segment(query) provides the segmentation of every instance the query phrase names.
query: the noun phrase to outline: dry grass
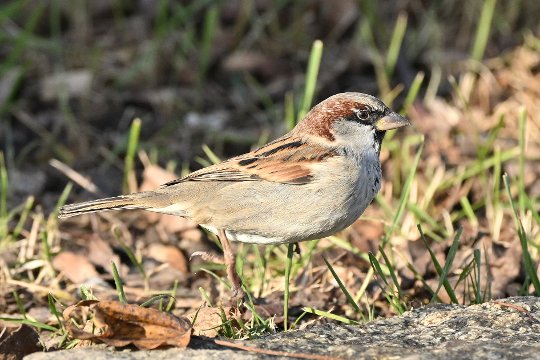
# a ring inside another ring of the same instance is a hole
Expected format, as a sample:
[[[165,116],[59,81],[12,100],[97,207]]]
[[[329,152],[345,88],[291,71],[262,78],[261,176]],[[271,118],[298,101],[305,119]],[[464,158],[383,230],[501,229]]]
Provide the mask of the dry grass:
[[[320,37],[325,45],[316,88],[305,86],[318,99],[339,91],[354,90],[378,94],[404,111],[414,124],[408,131],[387,136],[382,153],[385,181],[377,200],[353,226],[335,237],[300,244],[301,254],[292,257],[286,246],[237,246],[242,276],[250,297],[232,322],[220,316],[221,333],[232,338],[258,336],[267,332],[331,320],[353,323],[395,314],[431,301],[474,303],[510,295],[540,293],[534,274],[538,273],[540,238],[540,120],[540,41],[529,18],[539,9],[536,1],[524,1],[514,9],[511,4],[496,4],[492,21],[484,20],[477,26],[482,2],[460,2],[425,8],[417,1],[404,1],[392,10],[368,1],[362,7],[345,0],[335,7],[325,0],[311,4],[285,1],[282,8],[251,2],[184,7],[164,1],[160,9],[91,6],[70,11],[54,1],[25,12],[31,2],[10,1],[0,9],[0,26],[7,30],[0,54],[6,55],[0,74],[0,105],[2,148],[0,163],[0,313],[60,334],[47,342],[52,348],[72,346],[54,314],[81,297],[116,298],[118,277],[128,302],[141,302],[158,293],[175,295],[174,313],[191,313],[204,303],[217,307],[228,292],[221,265],[186,259],[194,250],[220,251],[214,240],[188,221],[138,212],[116,212],[82,217],[58,225],[55,212],[62,203],[118,193],[122,189],[153,188],[174,175],[249,149],[285,131],[304,108],[304,73],[313,39]],[[503,174],[508,174],[510,195],[504,188]],[[136,116],[141,118],[139,130],[131,125]],[[473,42],[468,35],[474,30],[479,34]],[[286,288],[285,269],[291,280]]]

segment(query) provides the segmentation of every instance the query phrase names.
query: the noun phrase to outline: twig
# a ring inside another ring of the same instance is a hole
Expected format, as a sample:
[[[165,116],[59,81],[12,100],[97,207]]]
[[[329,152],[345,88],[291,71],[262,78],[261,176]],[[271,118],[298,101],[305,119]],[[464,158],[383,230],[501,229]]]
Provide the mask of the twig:
[[[496,300],[492,300],[491,303],[493,303],[502,307],[506,307],[514,309],[524,314],[532,320],[537,323],[540,323],[540,320],[531,315],[530,311],[529,311],[522,307],[515,304],[510,303]]]
[[[89,192],[102,196],[103,194],[99,190],[97,186],[91,181],[70,167],[66,164],[56,159],[51,159],[49,162],[50,165],[62,173],[74,182]]]

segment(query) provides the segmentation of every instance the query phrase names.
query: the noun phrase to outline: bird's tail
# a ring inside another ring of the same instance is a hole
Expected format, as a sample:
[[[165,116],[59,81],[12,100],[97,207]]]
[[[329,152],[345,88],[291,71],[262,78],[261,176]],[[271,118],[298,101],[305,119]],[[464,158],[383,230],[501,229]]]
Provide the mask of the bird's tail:
[[[153,192],[139,192],[141,193],[136,193],[114,197],[106,198],[74,204],[66,205],[60,208],[58,218],[62,219],[89,213],[104,211],[124,209],[150,209],[157,205],[156,202],[159,202],[159,197]]]

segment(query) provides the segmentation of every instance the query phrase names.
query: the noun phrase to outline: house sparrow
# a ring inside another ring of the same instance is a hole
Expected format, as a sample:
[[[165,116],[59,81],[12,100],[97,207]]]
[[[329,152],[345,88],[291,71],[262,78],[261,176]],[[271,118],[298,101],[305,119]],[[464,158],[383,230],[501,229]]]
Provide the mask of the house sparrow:
[[[184,177],[164,184],[159,189],[63,206],[58,214],[61,219],[91,212],[121,209],[141,209],[189,218],[218,236],[223,248],[227,274],[233,288],[233,297],[243,294],[240,281],[235,269],[235,257],[228,240],[259,244],[281,244],[322,238],[333,234],[349,226],[361,215],[380,189],[381,181],[380,147],[386,131],[410,125],[407,119],[392,111],[378,98],[366,94],[349,92],[332,96],[315,106],[294,129],[285,135],[255,150],[194,172]]]

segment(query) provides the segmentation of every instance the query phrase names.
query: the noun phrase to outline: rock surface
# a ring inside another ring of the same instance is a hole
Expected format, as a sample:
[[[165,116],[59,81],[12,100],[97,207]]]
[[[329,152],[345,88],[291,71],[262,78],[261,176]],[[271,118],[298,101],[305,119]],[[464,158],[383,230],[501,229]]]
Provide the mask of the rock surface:
[[[310,354],[315,358],[323,359],[322,355],[329,359],[368,359],[381,358],[406,359],[540,359],[540,298],[532,297],[515,297],[467,307],[455,305],[445,305],[439,304],[409,311],[399,317],[377,320],[361,326],[351,326],[335,324],[327,324],[315,326],[302,331],[294,331],[272,335],[256,340],[236,342],[245,346],[294,354]],[[233,350],[204,341],[194,339],[186,351],[174,349],[147,351],[121,351],[98,347],[74,349],[51,353],[35,353],[26,357],[27,360],[47,360],[65,356],[71,359],[85,359],[102,360],[131,359],[141,360],[148,359],[259,359],[264,358],[275,359],[279,357],[248,351]]]

